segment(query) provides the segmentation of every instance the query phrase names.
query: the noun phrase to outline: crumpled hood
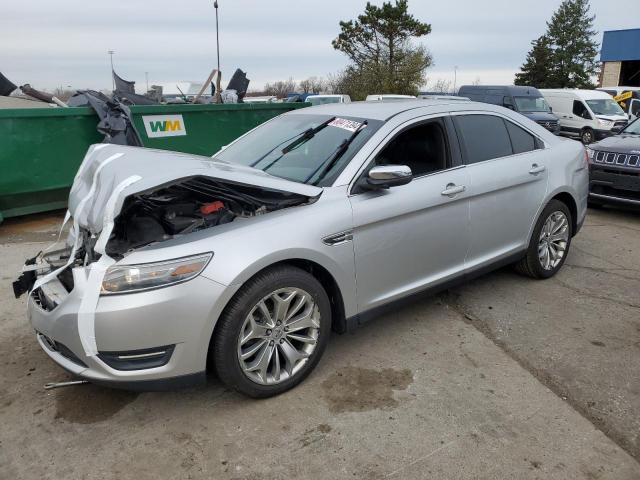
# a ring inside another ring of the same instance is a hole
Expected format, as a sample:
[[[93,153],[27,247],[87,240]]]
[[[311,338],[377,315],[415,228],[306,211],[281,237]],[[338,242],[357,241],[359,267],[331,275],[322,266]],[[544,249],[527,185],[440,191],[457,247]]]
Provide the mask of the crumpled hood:
[[[168,151],[106,144],[97,144],[90,147],[74,179],[69,198],[69,211],[79,226],[87,229],[94,234],[101,232],[104,225],[105,213],[109,213],[112,219],[120,212],[125,198],[135,193],[143,191],[184,178],[195,176],[206,176],[229,182],[260,187],[271,190],[294,193],[312,198],[318,197],[322,192],[322,188],[291,181],[270,175],[257,169],[200,156]],[[115,190],[122,190],[118,193],[112,212],[107,212],[107,202]]]
[[[640,136],[636,135],[627,135],[623,133],[609,137],[608,137],[590,146],[593,150],[600,150],[609,152],[639,154],[640,152]]]

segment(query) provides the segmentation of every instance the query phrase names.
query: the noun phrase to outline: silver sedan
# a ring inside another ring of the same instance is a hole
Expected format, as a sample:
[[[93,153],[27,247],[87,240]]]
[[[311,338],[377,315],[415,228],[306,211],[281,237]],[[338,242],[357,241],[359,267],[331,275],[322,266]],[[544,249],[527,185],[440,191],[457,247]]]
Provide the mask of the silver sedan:
[[[559,138],[514,111],[486,104],[444,100],[331,104],[292,111],[257,127],[210,158],[114,145],[95,145],[89,150],[73,184],[66,221],[67,239],[26,262],[22,276],[14,283],[15,295],[29,292],[28,315],[44,351],[68,372],[95,383],[133,389],[171,388],[201,382],[209,369],[230,386],[252,397],[266,397],[288,390],[304,379],[318,363],[333,331],[346,332],[399,301],[417,293],[434,292],[499,266],[513,264],[519,272],[538,279],[551,278],[563,265],[572,239],[584,222],[588,192],[588,159],[580,143]]]

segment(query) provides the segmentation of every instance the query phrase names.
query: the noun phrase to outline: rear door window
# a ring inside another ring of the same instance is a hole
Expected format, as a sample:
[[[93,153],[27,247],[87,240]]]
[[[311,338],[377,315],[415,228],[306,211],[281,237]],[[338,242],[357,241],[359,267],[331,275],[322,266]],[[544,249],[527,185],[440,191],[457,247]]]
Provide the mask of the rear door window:
[[[517,154],[532,151],[536,149],[536,144],[535,137],[524,129],[505,119],[505,122],[511,141],[514,153]]]
[[[510,137],[505,124],[501,117],[489,115],[462,115],[454,117],[455,121],[456,129],[464,146],[465,154],[465,163],[471,164],[502,157],[512,155],[513,153]]]

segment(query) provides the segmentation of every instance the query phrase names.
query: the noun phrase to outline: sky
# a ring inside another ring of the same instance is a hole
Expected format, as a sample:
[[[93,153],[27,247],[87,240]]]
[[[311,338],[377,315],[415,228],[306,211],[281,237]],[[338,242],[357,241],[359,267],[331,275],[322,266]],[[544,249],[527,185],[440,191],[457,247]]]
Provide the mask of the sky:
[[[0,71],[17,85],[29,83],[35,88],[48,89],[59,87],[103,89],[110,87],[111,82],[108,50],[114,50],[115,71],[123,78],[136,81],[138,90],[144,91],[147,71],[149,82],[204,81],[216,63],[215,11],[212,0],[153,0],[113,0],[109,2],[90,0],[30,0],[26,3],[12,2],[5,4],[0,20]],[[331,40],[339,34],[339,20],[355,19],[364,9],[365,0],[219,0],[221,67],[227,80],[236,68],[242,68],[251,80],[250,89],[260,89],[265,83],[292,77],[296,80],[337,72],[347,64],[346,57],[331,47]],[[439,79],[453,81],[455,66],[457,86],[479,80],[483,84],[510,84],[523,61],[532,41],[544,33],[547,21],[561,2],[557,0],[409,0],[409,9],[419,20],[432,24],[432,33],[420,39],[433,55],[434,65],[428,69],[426,90]],[[591,0],[599,42],[605,30],[640,27],[640,17],[626,12],[637,12],[637,0]]]

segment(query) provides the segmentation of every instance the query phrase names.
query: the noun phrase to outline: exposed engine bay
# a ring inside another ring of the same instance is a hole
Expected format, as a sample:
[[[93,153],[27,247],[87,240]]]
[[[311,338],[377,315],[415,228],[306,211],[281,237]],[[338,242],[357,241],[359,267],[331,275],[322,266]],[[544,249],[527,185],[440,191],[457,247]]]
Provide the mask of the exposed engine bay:
[[[300,195],[239,184],[231,184],[208,177],[196,176],[130,196],[126,199],[121,211],[115,221],[114,228],[106,248],[107,254],[115,258],[120,258],[127,252],[146,245],[167,240],[179,236],[231,222],[238,218],[250,218],[276,210],[308,202],[308,198]]]
[[[126,253],[145,246],[232,222],[237,219],[248,219],[280,209],[312,202],[316,199],[299,194],[232,182],[204,176],[193,176],[155,187],[127,197],[115,221],[105,249],[107,255],[117,260],[123,258]],[[16,298],[31,290],[37,277],[68,264],[69,268],[62,270],[57,276],[57,281],[51,282],[49,286],[65,287],[59,293],[70,292],[73,288],[72,268],[91,264],[101,257],[94,250],[98,236],[81,227],[78,232],[80,239],[74,258],[70,258],[73,249],[69,245],[65,248],[41,253],[26,262],[26,267],[19,279],[13,285]]]

